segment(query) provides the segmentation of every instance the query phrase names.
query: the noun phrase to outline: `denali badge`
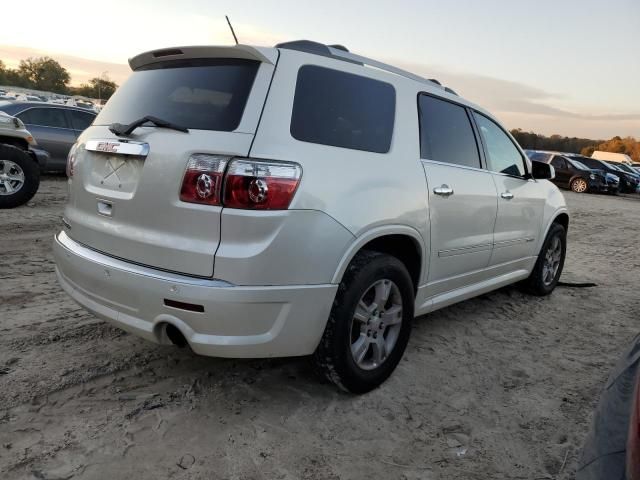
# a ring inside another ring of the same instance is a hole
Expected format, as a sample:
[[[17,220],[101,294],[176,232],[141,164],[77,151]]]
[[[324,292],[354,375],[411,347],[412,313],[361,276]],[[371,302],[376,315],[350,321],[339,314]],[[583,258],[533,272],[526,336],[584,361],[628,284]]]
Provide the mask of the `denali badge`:
[[[98,151],[110,153],[117,153],[119,145],[121,145],[119,143],[103,142],[98,142],[96,146],[96,151]]]

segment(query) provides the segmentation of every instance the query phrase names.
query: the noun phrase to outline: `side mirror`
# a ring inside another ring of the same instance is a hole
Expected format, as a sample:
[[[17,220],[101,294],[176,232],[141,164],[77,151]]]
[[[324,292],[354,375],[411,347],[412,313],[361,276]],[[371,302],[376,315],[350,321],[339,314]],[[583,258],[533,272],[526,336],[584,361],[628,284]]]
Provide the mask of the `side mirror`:
[[[543,162],[535,161],[535,160],[531,162],[532,166],[532,170],[531,174],[534,179],[546,179],[551,180],[555,178],[555,170],[553,166],[549,164]]]

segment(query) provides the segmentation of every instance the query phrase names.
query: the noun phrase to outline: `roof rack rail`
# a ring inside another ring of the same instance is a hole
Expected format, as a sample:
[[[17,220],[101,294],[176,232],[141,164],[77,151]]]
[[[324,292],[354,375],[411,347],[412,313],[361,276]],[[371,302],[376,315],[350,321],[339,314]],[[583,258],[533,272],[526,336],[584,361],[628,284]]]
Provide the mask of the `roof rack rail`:
[[[423,83],[440,86],[448,93],[458,96],[455,91],[447,87],[443,87],[441,83],[435,79],[428,79],[399,68],[362,56],[352,53],[345,47],[341,45],[326,45],[321,43],[308,40],[299,40],[280,43],[274,46],[277,48],[289,49],[323,56],[345,61],[363,66],[366,65],[410,79]]]
[[[332,58],[336,58],[332,52],[339,51],[348,53],[348,50],[344,47],[340,45],[327,46],[327,45],[321,43],[308,40],[295,40],[297,41],[284,42],[275,45],[275,48],[279,48],[299,51],[318,55]],[[360,65],[364,65],[360,62],[346,59],[342,59]]]

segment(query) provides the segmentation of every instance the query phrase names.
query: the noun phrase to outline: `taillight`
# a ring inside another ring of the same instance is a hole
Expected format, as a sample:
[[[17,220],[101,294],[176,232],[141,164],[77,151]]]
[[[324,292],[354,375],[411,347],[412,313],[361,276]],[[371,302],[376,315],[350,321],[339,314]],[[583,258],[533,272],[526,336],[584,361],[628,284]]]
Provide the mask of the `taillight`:
[[[69,178],[73,178],[74,172],[76,161],[76,153],[78,145],[76,142],[71,148],[68,155],[67,159],[66,168],[66,176]]]
[[[230,157],[202,154],[194,154],[189,159],[183,181],[180,194],[180,200],[185,202],[212,205],[220,205],[221,201],[222,181],[225,168]]]
[[[632,405],[631,409],[627,443],[626,460],[626,478],[629,480],[640,480],[640,373],[636,377],[636,382],[632,399]]]
[[[302,171],[299,165],[287,162],[281,162],[261,161],[249,159],[235,159],[229,165],[224,184],[224,198],[223,202],[225,207],[240,209],[275,210],[283,210],[289,207],[300,181]]]

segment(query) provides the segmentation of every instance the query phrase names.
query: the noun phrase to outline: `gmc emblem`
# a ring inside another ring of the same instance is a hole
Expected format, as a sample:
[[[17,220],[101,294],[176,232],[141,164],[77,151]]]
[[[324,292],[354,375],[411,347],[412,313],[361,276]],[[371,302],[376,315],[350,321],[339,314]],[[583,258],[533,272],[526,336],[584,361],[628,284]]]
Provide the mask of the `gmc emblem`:
[[[110,153],[117,153],[117,147],[121,144],[117,143],[103,142],[99,142],[96,147],[96,150],[99,151]]]

